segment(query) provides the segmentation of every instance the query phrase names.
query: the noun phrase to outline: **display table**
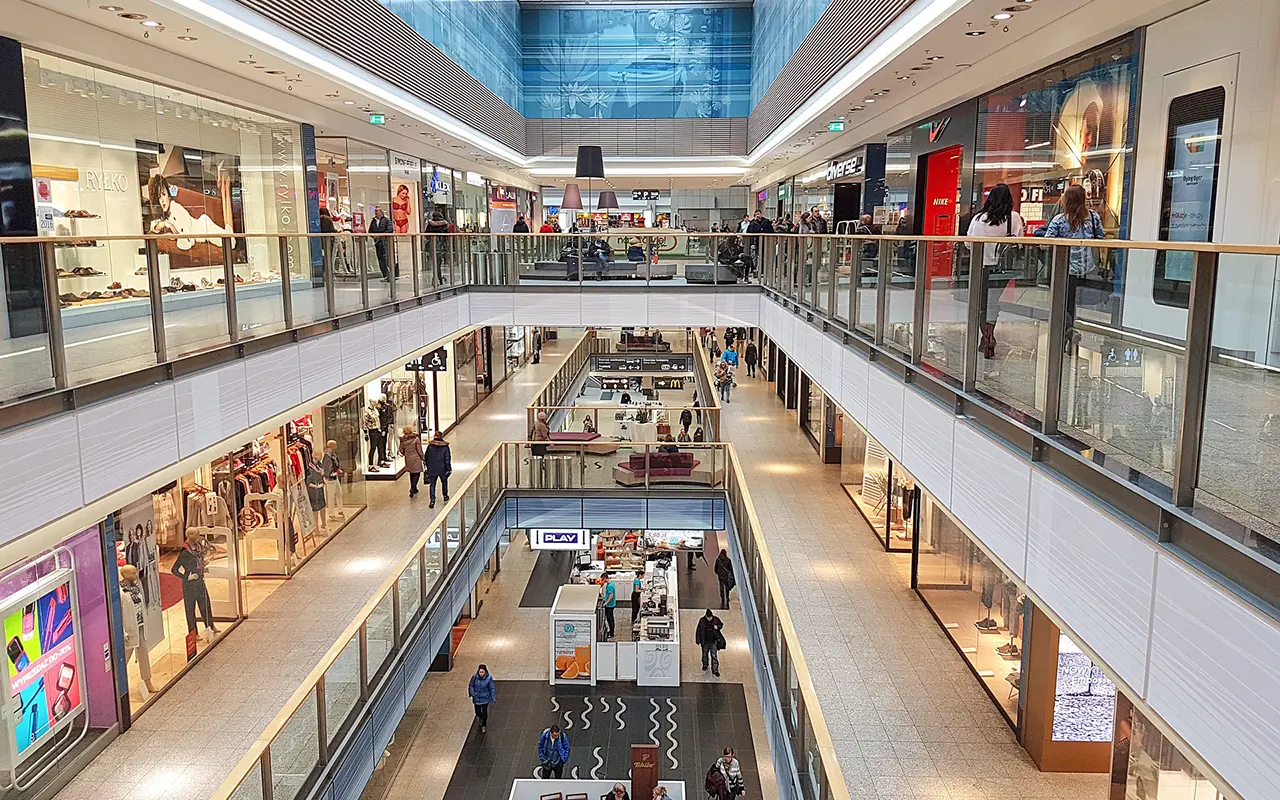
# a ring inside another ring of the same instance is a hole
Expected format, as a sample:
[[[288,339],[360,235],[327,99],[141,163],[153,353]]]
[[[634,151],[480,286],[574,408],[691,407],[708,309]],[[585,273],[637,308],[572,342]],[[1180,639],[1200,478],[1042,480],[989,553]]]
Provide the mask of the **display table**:
[[[639,622],[639,634],[636,644],[636,681],[638,686],[680,686],[680,667],[679,610],[676,563],[673,557],[664,568],[654,561],[647,562],[641,593],[642,612]]]
[[[598,679],[595,661],[597,613],[602,588],[596,585],[568,584],[559,588],[550,612],[550,635],[549,672],[551,685],[562,684],[595,685]]]
[[[549,797],[585,797],[592,800],[603,797],[611,793],[615,780],[527,779],[522,778],[514,781],[509,800],[542,800]],[[662,780],[657,784],[666,789],[669,800],[686,800],[684,781],[672,781]],[[620,781],[630,796],[631,782],[625,779]],[[648,798],[641,798],[637,800],[648,800]]]

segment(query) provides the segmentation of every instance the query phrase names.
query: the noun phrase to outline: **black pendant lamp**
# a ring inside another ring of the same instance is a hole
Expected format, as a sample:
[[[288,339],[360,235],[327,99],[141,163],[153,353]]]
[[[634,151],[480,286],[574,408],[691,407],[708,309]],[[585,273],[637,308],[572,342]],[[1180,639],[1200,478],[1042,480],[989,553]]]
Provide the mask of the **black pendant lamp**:
[[[600,146],[578,146],[577,155],[575,177],[580,178],[587,178],[589,183],[588,196],[592,195],[592,182],[594,178],[605,178],[602,150]],[[599,205],[597,200],[597,211]]]

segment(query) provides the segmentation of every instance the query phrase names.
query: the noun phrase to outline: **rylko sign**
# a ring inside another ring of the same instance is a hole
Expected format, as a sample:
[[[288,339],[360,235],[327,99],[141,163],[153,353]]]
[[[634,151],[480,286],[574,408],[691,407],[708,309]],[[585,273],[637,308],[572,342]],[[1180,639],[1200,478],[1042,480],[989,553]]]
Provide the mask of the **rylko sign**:
[[[829,162],[826,171],[826,179],[830,181],[861,176],[865,169],[865,160],[863,155],[860,153],[843,160]]]

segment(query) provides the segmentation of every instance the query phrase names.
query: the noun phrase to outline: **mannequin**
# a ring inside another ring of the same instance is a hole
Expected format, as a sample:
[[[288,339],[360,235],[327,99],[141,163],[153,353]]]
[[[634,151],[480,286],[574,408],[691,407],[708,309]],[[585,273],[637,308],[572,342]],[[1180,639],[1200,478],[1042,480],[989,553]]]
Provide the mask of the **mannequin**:
[[[395,425],[397,407],[389,396],[383,396],[379,402],[379,417],[381,436],[381,456],[378,465],[383,468],[391,467],[391,461],[388,457],[388,444],[393,442],[392,432]]]
[[[362,416],[361,426],[365,434],[368,444],[368,471],[373,472],[379,471],[381,462],[385,461],[385,444],[382,440],[382,434],[378,403],[377,399],[371,399]]]
[[[220,632],[213,621],[210,599],[205,582],[206,562],[203,548],[204,540],[203,533],[197,528],[188,528],[186,535],[186,542],[171,569],[171,573],[183,580],[183,596],[186,615],[188,633],[196,630],[197,608],[206,627],[206,639],[210,641]]]
[[[320,461],[320,467],[324,481],[324,490],[326,502],[326,515],[330,520],[345,518],[342,479],[344,472],[341,467],[341,463],[337,453],[337,442],[333,440],[327,440],[325,447],[325,452]]]
[[[321,530],[327,531],[328,514],[326,512],[327,496],[323,468],[313,454],[304,468],[306,488],[310,505]]]
[[[143,587],[136,567],[130,564],[119,567],[122,618],[123,622],[126,662],[136,654],[140,673],[143,683],[140,692],[143,702],[147,700],[150,694],[157,691],[152,681],[152,676],[149,652],[145,642],[145,608],[143,598]]]

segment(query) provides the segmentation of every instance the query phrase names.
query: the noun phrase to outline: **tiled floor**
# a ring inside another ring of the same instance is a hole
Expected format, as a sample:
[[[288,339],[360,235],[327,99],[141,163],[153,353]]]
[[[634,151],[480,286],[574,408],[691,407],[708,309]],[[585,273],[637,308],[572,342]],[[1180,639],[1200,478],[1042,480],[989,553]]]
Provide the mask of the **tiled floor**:
[[[478,590],[484,602],[478,618],[471,623],[458,651],[455,670],[430,674],[416,695],[385,760],[363,795],[363,800],[441,800],[447,797],[497,797],[496,790],[477,791],[477,783],[492,788],[503,782],[510,763],[524,766],[521,776],[533,776],[537,735],[555,720],[570,733],[573,750],[569,765],[585,778],[594,767],[604,779],[624,779],[613,766],[625,762],[613,751],[625,741],[650,742],[650,695],[660,704],[658,736],[664,752],[669,748],[668,730],[679,742],[672,754],[679,764],[672,772],[689,780],[705,771],[725,745],[733,745],[740,756],[754,750],[755,770],[748,783],[749,797],[776,800],[777,792],[740,608],[735,597],[731,610],[719,612],[729,648],[721,652],[721,678],[700,670],[700,651],[691,636],[700,610],[682,611],[682,682],[681,689],[642,690],[629,682],[601,682],[586,695],[596,700],[607,699],[614,712],[609,721],[593,716],[592,732],[599,726],[609,731],[608,742],[580,739],[583,689],[566,690],[553,708],[547,677],[548,609],[519,606],[536,561],[520,536],[505,553],[497,579]],[[481,662],[491,669],[498,686],[486,742],[473,724],[473,708],[467,695],[467,681]],[[700,727],[694,722],[703,712],[730,717],[728,726],[715,719]],[[627,707],[621,732],[615,722],[619,696]],[[666,720],[668,696],[676,705],[674,729]],[[593,756],[597,745],[606,764],[601,768]],[[516,727],[522,732],[513,740],[503,726]],[[688,796],[702,797],[701,780]],[[680,730],[699,730],[699,735],[685,736]],[[573,708],[573,728],[564,716]],[[686,702],[698,710],[695,715],[683,706]]]
[[[743,462],[754,504],[779,573],[778,578],[800,640],[852,797],[886,800],[1104,800],[1108,783],[1105,775],[1063,775],[1040,773],[1014,738],[1012,730],[910,586],[895,557],[884,550],[839,484],[839,465],[824,465],[799,427],[795,411],[786,411],[769,383],[739,374],[740,385],[723,414],[724,428]]]
[[[406,552],[437,512],[427,510],[425,493],[411,502],[407,496],[407,478],[394,482],[368,482],[368,508],[296,574],[271,594],[258,609],[138,719],[131,730],[117,739],[57,796],[63,800],[130,800],[206,798],[212,793],[384,579],[384,569]],[[525,438],[525,404],[558,367],[581,334],[565,331],[559,340],[546,343],[540,365],[530,365],[513,374],[450,435],[455,476],[459,486],[496,441]]]

